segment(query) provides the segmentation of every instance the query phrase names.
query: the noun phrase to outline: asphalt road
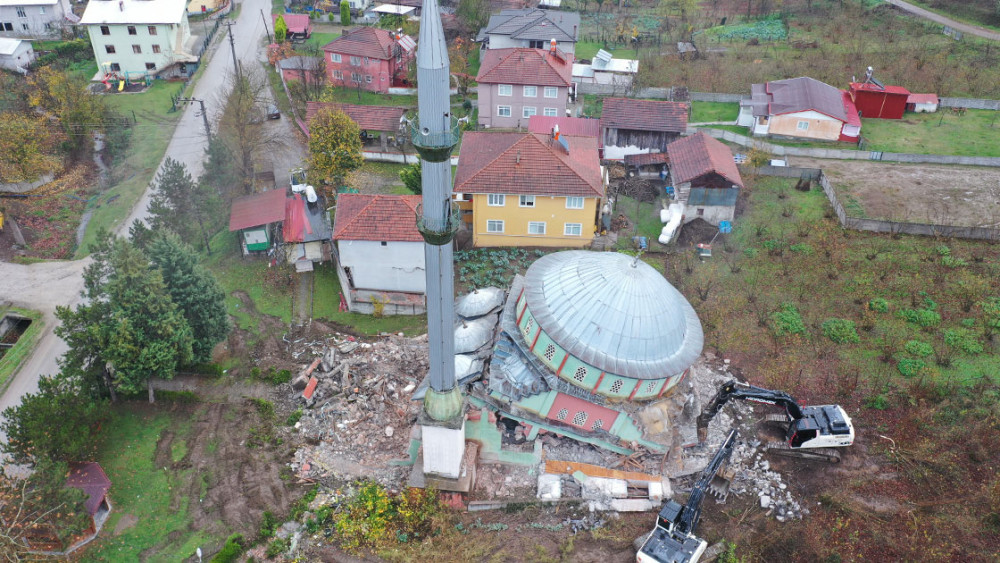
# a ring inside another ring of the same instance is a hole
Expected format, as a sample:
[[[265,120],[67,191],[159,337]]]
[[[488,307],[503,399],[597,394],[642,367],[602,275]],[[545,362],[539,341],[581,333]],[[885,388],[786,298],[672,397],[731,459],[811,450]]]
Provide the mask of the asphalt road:
[[[37,391],[39,376],[58,373],[58,360],[67,349],[67,345],[52,332],[56,322],[54,312],[58,305],[72,306],[81,301],[82,273],[90,258],[73,261],[49,262],[24,265],[0,262],[0,303],[43,311],[46,326],[35,350],[18,371],[0,398],[0,410],[19,403],[23,394]],[[209,58],[208,65],[195,87],[193,97],[205,100],[210,122],[214,126],[220,117],[233,64],[228,37],[223,36],[216,39],[207,54]],[[185,164],[194,178],[201,174],[207,141],[199,104],[189,104],[184,110],[165,155]],[[260,67],[260,61],[266,59],[262,45],[265,34],[261,11],[270,12],[271,4],[266,0],[242,0],[240,16],[232,27],[236,53],[244,67]],[[136,219],[144,220],[148,216],[149,194],[148,188],[128,219],[116,228],[119,234],[127,235],[128,227]]]

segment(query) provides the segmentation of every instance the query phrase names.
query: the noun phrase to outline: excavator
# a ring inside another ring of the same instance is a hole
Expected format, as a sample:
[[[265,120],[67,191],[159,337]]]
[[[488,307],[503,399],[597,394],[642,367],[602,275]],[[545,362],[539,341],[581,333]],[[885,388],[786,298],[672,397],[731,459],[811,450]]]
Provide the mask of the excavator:
[[[765,421],[781,425],[785,435],[785,442],[772,442],[766,445],[768,453],[782,456],[836,463],[841,457],[838,448],[852,445],[855,435],[853,424],[845,410],[838,405],[800,406],[788,393],[765,389],[734,380],[730,380],[722,385],[716,395],[698,416],[696,424],[699,442],[704,442],[707,435],[708,424],[727,402],[733,399],[744,400],[783,407],[786,413],[768,415]]]
[[[727,462],[735,446],[737,431],[733,429],[709,463],[702,471],[690,494],[687,503],[683,506],[673,500],[669,500],[663,507],[658,515],[655,528],[645,537],[637,551],[636,563],[696,563],[706,551],[707,542],[694,534],[700,519],[701,505],[707,491],[711,490],[710,485],[722,466]]]

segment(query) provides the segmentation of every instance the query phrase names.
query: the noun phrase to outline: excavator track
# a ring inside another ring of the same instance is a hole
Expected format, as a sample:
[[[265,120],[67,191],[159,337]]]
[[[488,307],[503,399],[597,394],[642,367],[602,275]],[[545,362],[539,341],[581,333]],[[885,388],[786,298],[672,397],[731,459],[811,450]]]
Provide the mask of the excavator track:
[[[794,449],[784,442],[771,442],[766,445],[767,453],[784,457],[796,458],[813,461],[822,461],[830,463],[838,463],[841,458],[840,452],[834,448],[818,448]]]

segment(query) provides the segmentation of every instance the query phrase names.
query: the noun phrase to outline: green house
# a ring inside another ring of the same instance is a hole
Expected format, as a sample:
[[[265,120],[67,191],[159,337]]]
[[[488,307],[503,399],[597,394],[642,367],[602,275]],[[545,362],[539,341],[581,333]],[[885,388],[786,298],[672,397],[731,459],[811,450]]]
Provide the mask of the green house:
[[[232,203],[229,228],[230,232],[239,232],[239,239],[243,254],[248,255],[255,252],[266,252],[275,240],[276,236],[285,217],[285,203],[286,193],[284,189],[279,189],[241,197]]]

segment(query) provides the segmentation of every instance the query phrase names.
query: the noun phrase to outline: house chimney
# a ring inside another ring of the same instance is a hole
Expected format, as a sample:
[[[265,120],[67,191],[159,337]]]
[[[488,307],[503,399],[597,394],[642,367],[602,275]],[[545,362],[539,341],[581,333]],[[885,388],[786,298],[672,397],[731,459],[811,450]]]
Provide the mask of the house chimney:
[[[516,153],[516,164],[518,164],[520,163],[521,153],[520,149],[518,149]]]
[[[553,139],[558,140],[560,136],[560,133],[558,124],[556,124],[553,129]]]
[[[557,42],[555,38],[552,38],[550,42],[550,52],[554,54],[556,54],[555,53],[557,49]]]

